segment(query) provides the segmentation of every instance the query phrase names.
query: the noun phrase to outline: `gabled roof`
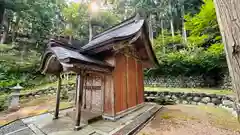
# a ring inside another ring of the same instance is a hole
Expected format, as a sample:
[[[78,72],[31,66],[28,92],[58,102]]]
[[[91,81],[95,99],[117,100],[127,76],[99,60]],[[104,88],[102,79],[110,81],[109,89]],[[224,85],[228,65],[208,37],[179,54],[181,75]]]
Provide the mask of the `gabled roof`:
[[[143,39],[147,41],[147,45],[145,42],[145,48],[147,49],[148,55],[151,60],[152,63],[157,66],[159,64],[154,52],[152,46],[151,42],[149,38],[149,28],[147,23],[145,19],[139,16],[141,15],[137,14],[136,15],[121,23],[116,25],[109,29],[96,36],[87,44],[83,46],[81,51],[80,52],[84,54],[89,54],[93,55],[100,52],[95,52],[93,50],[100,48],[101,52],[106,50],[112,47],[114,44],[115,43],[119,41],[125,41],[133,39],[141,30],[143,35],[144,34],[145,39]]]
[[[99,47],[104,45],[107,43],[113,42],[117,40],[123,40],[128,38],[136,34],[142,27],[145,21],[143,20],[145,19],[140,19],[140,17],[137,13],[137,15],[130,18],[119,24],[118,24],[107,30],[94,37],[93,37],[92,41],[91,41],[87,44],[82,47],[84,53],[85,52],[91,50],[91,49]]]

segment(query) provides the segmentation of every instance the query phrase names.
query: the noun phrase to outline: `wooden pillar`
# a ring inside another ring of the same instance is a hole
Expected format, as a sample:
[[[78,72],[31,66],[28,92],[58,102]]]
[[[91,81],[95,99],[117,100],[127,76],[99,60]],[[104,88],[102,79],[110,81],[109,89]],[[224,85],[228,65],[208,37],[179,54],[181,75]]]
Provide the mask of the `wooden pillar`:
[[[61,77],[59,73],[58,78],[58,84],[56,96],[56,104],[55,108],[54,117],[53,119],[58,119],[59,112],[60,100],[61,85],[62,80],[61,82]]]
[[[105,75],[104,75],[102,76],[101,77],[101,94],[102,104],[101,108],[102,106],[101,111],[104,112],[104,110],[105,96],[104,97],[105,93]]]
[[[77,94],[78,82],[78,77],[76,75],[76,82],[75,95],[75,107],[77,104]]]
[[[86,95],[87,90],[87,86],[86,88],[88,81],[89,76],[88,78],[86,75],[85,79],[85,83],[84,94],[83,98],[84,96],[84,100],[82,101],[84,101],[83,105],[83,109],[86,109],[86,97],[87,93]]]
[[[76,98],[77,96],[76,101],[77,101],[76,106],[76,117],[75,126],[74,130],[78,130],[80,129],[81,113],[82,100],[83,90],[84,80],[84,76],[82,72],[78,74],[77,77],[77,91]]]

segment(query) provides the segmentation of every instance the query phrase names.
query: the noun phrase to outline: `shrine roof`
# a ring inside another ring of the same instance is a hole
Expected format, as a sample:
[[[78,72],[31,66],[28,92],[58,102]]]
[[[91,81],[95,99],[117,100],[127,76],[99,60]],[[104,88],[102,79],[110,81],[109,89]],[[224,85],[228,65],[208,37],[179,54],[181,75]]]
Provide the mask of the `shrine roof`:
[[[90,42],[82,47],[83,51],[84,52],[88,51],[94,48],[100,47],[115,41],[127,39],[133,36],[142,28],[145,21],[143,20],[145,19],[140,19],[140,17],[137,13],[137,15],[130,18],[121,23],[116,25],[94,37],[93,38]]]
[[[111,67],[112,66],[107,63],[103,61],[98,60],[82,54],[75,50],[73,50],[63,47],[56,46],[54,47],[50,47],[50,49],[56,56],[60,62],[69,63],[73,63],[75,61],[76,63],[76,61],[84,63],[93,64],[107,67]]]
[[[136,38],[137,39],[139,38],[138,33],[143,34],[145,38],[140,40],[145,40],[144,46],[147,50],[148,55],[151,61],[156,66],[158,62],[152,48],[151,43],[149,37],[149,33],[148,29],[147,22],[137,14],[135,16],[124,21],[94,37],[89,43],[84,46],[82,42],[76,41],[70,45],[67,40],[63,38],[61,40],[58,36],[58,39],[51,39],[46,50],[44,55],[42,59],[40,70],[50,69],[49,63],[54,63],[59,66],[54,68],[52,65],[52,70],[59,72],[63,70],[61,67],[67,66],[64,64],[80,64],[100,67],[101,68],[109,69],[114,68],[110,64],[98,58],[97,52],[92,51],[92,50],[101,48],[103,52],[108,46],[111,47],[115,43],[122,41],[129,41]],[[93,55],[90,54],[94,54],[94,58]],[[91,69],[95,70],[94,68]],[[51,58],[54,57],[54,59]],[[58,61],[58,63],[55,62]]]

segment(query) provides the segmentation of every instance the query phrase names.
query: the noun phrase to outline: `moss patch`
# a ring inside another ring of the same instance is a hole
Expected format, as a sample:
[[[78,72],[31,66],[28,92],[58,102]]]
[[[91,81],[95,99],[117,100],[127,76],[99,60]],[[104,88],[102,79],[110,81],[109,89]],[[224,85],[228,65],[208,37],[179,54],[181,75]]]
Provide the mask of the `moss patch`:
[[[185,121],[190,120],[199,120],[198,118],[194,116],[181,111],[182,110],[172,109],[166,109],[161,115],[160,117],[163,119],[174,119],[172,120],[176,119]]]

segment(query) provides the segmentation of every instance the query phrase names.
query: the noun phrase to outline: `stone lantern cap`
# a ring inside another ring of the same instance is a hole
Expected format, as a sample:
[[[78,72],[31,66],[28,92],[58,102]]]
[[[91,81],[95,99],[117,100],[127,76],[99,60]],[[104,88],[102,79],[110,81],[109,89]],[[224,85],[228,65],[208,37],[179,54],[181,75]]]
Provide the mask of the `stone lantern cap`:
[[[19,82],[17,85],[11,88],[11,89],[15,90],[19,90],[24,89],[22,88],[24,87],[20,86]]]

